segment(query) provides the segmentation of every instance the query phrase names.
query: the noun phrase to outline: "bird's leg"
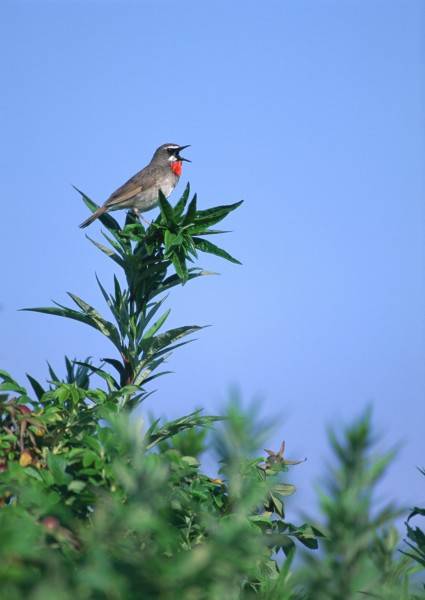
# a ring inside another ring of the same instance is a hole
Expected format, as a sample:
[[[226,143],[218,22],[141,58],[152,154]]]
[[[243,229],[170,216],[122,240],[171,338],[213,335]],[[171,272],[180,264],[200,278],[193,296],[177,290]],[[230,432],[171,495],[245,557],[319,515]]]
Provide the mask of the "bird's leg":
[[[133,208],[132,211],[134,215],[137,219],[142,220],[145,224],[150,225],[151,225],[151,222],[144,218],[139,209],[135,208]]]

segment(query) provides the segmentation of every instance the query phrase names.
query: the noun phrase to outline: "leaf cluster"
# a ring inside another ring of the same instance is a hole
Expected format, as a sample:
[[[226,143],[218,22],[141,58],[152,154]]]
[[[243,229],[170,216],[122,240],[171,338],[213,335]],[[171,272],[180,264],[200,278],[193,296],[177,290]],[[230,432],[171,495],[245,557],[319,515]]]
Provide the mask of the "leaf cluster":
[[[121,394],[122,401],[132,408],[149,396],[144,387],[165,371],[157,371],[173,350],[189,342],[183,339],[203,328],[196,325],[188,325],[161,331],[169,316],[170,310],[163,310],[164,294],[174,287],[210,273],[198,267],[189,267],[199,251],[216,255],[235,263],[240,263],[226,251],[207,240],[205,236],[225,233],[211,228],[239,206],[241,202],[198,211],[196,193],[189,203],[190,189],[188,185],[174,208],[160,192],[160,215],[146,228],[132,213],[128,213],[123,229],[110,214],[103,214],[100,219],[106,230],[103,234],[107,245],[89,238],[94,245],[120,267],[124,276],[124,284],[115,274],[113,280],[113,291],[109,293],[97,277],[97,284],[112,317],[105,317],[94,307],[74,293],[67,293],[76,307],[71,307],[55,302],[54,306],[25,309],[31,311],[63,317],[88,325],[106,337],[115,349],[117,355],[104,358],[99,367],[86,362],[79,364],[103,379],[111,392],[126,389],[126,395]],[[90,210],[95,211],[98,206],[83,193],[79,192]],[[113,367],[113,374],[104,367]]]
[[[417,597],[412,590],[412,576],[415,571],[411,561],[396,555],[400,537],[393,523],[404,512],[391,501],[377,508],[376,489],[396,454],[395,449],[379,456],[376,452],[370,410],[341,432],[329,430],[329,438],[334,457],[334,463],[323,486],[319,489],[319,498],[322,516],[322,529],[325,535],[320,558],[309,554],[304,557],[306,565],[302,572],[303,584],[307,597],[319,600],[355,599],[364,595],[383,600],[412,600]]]
[[[1,398],[0,462],[2,469],[0,480],[0,538],[5,541],[0,548],[0,589],[12,600],[25,593],[28,597],[137,598],[141,589],[145,598],[174,598],[176,589],[182,590],[183,597],[198,599],[241,598],[262,595],[265,588],[281,576],[275,555],[281,548],[292,558],[294,539],[309,547],[317,547],[316,531],[307,525],[295,526],[284,519],[284,498],[295,489],[283,480],[290,464],[282,455],[278,462],[262,456],[227,463],[223,451],[220,458],[222,477],[214,478],[204,473],[195,454],[205,447],[205,431],[218,421],[222,422],[215,446],[219,449],[229,437],[238,457],[243,455],[238,447],[242,442],[229,413],[224,421],[196,412],[170,422],[153,421],[149,426],[133,421],[108,392],[80,388],[74,383],[57,382],[37,399],[31,399],[27,390],[6,373],[2,373],[3,385],[13,389],[13,397]],[[29,454],[29,460],[22,461],[22,456]]]
[[[111,292],[97,279],[98,285],[109,312],[107,317],[73,292],[68,294],[74,306],[59,304],[27,310],[68,318],[94,328],[110,342],[116,353],[94,364],[91,357],[80,360],[65,359],[65,375],[62,379],[49,363],[46,384],[27,374],[29,388],[0,370],[0,598],[39,600],[130,600],[134,599],[185,600],[349,600],[364,595],[385,600],[416,600],[411,583],[415,570],[425,565],[425,537],[419,527],[411,527],[410,518],[425,515],[424,509],[415,508],[409,518],[406,557],[394,558],[399,538],[391,524],[401,512],[391,502],[375,511],[374,490],[394,457],[395,451],[376,457],[371,453],[374,443],[369,412],[342,433],[328,432],[336,462],[320,495],[323,524],[308,518],[299,526],[286,519],[286,498],[297,491],[287,480],[287,471],[300,462],[286,459],[284,442],[278,450],[259,450],[267,436],[252,411],[242,411],[238,402],[231,402],[224,417],[203,414],[199,410],[170,421],[155,419],[148,424],[129,412],[149,396],[148,384],[167,371],[160,370],[172,351],[190,341],[186,338],[202,328],[194,324],[163,330],[170,312],[164,309],[165,292],[209,273],[194,265],[200,251],[239,263],[227,252],[205,238],[224,232],[212,228],[241,203],[199,210],[188,186],[175,207],[160,195],[160,215],[146,227],[129,212],[123,227],[108,213],[101,216],[106,243],[89,240],[122,271],[114,276]],[[215,448],[219,467],[217,475],[207,474],[200,457],[209,448]],[[299,547],[306,549],[304,566],[294,566],[294,556]],[[98,206],[80,191],[84,203],[94,212]],[[311,553],[321,541],[321,554]],[[93,387],[94,374],[101,387]]]
[[[415,506],[411,511],[406,522],[407,535],[405,541],[407,548],[403,548],[401,551],[405,556],[414,561],[415,564],[418,565],[417,570],[422,572],[422,576],[424,574],[425,564],[425,533],[418,524],[412,527],[411,520],[417,517],[425,517],[425,508]],[[425,469],[419,469],[421,474],[425,476]],[[422,579],[423,590],[425,591],[425,583]]]

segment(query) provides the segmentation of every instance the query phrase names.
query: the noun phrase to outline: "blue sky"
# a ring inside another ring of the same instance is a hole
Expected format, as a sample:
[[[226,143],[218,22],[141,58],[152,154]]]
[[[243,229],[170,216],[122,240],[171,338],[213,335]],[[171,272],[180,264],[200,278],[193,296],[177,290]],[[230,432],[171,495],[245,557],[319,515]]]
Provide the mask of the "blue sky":
[[[146,410],[175,417],[200,406],[216,413],[224,404],[230,385],[238,385],[246,403],[259,398],[264,416],[273,416],[279,423],[270,447],[285,439],[291,458],[309,457],[293,476],[300,489],[296,504],[304,509],[313,497],[313,483],[323,471],[327,454],[325,425],[346,423],[371,403],[384,448],[401,441],[404,447],[380,491],[410,505],[424,502],[423,482],[415,467],[424,465],[423,440],[425,380],[424,263],[425,54],[424,49],[425,4],[420,0],[370,0],[366,2],[339,0],[172,2],[167,0],[131,2],[3,0],[0,17],[0,60],[2,64],[0,181],[3,212],[0,228],[2,249],[1,330],[0,366],[22,379],[26,371],[44,379],[47,360],[61,370],[65,351],[71,356],[106,356],[108,348],[102,337],[73,322],[17,311],[18,307],[46,305],[72,291],[101,308],[94,272],[108,285],[112,277],[111,265],[86,240],[78,225],[88,213],[70,184],[74,184],[100,202],[149,160],[154,149],[164,141],[193,145],[185,154],[192,159],[172,200],[189,179],[202,207],[244,199],[246,203],[227,220],[231,232],[221,243],[244,263],[242,268],[202,255],[201,265],[222,275],[198,281],[172,293],[170,324],[212,324],[194,343],[178,351],[169,362],[175,373],[157,381],[158,392],[147,401]],[[100,232],[96,223],[89,234]]]

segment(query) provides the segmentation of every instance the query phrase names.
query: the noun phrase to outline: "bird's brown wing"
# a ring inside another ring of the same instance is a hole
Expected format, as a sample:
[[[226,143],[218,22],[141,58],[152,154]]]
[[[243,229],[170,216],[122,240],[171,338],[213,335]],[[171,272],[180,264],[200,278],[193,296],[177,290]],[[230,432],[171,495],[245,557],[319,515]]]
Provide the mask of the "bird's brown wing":
[[[137,173],[111,194],[111,195],[104,204],[104,206],[108,207],[124,204],[143,191],[152,187],[157,183],[160,169],[154,166],[149,165]]]

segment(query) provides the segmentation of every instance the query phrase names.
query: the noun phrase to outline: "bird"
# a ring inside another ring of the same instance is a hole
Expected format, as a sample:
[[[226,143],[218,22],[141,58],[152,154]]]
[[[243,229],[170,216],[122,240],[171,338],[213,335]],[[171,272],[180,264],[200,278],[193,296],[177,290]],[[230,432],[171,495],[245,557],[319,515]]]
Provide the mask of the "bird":
[[[93,214],[80,224],[80,228],[85,228],[106,212],[122,209],[132,209],[136,215],[151,210],[159,204],[159,190],[167,199],[177,184],[182,173],[182,162],[192,162],[179,153],[191,145],[180,145],[172,143],[164,143],[156,149],[149,164],[137,173],[111,194],[104,204],[97,209]]]

